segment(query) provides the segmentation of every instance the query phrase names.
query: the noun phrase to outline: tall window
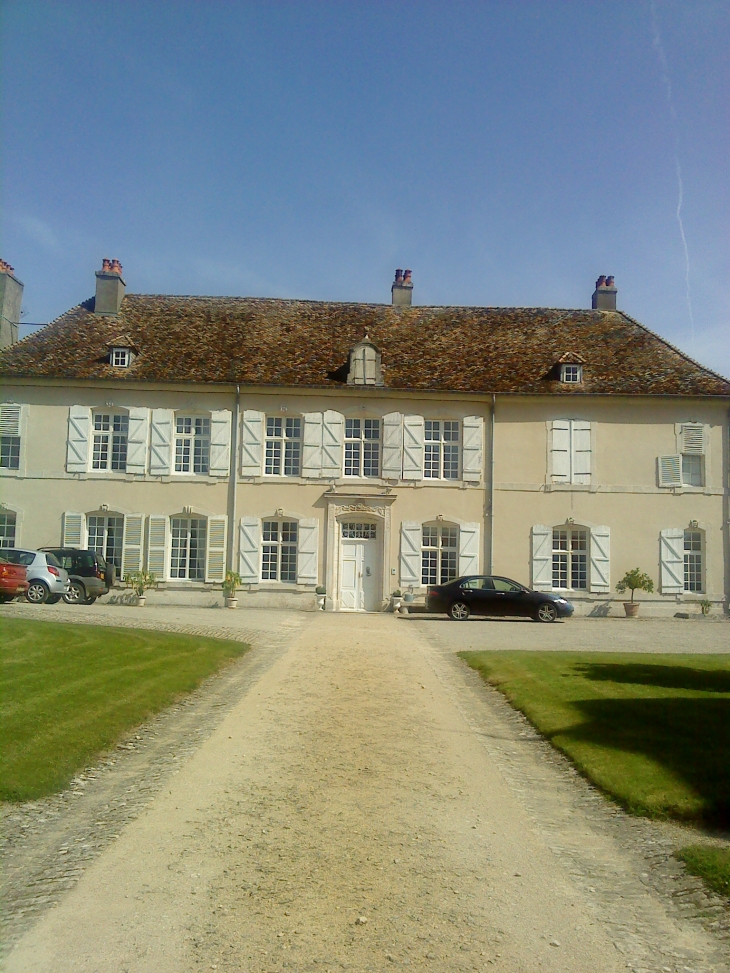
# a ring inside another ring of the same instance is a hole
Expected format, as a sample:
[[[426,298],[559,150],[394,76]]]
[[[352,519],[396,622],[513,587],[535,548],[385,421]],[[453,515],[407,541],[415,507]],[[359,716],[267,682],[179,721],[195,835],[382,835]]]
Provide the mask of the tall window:
[[[584,529],[556,528],[553,531],[552,565],[552,580],[553,588],[562,589],[586,589],[588,585],[588,531]]]
[[[0,404],[0,468],[11,469],[19,469],[20,445],[20,406],[12,403]]]
[[[684,530],[684,590],[689,591],[701,592],[703,588],[702,543],[702,532],[694,530]]]
[[[16,536],[16,513],[8,511],[2,511],[0,514],[0,547],[7,548],[14,548]]]
[[[297,576],[297,551],[298,525],[296,521],[264,521],[262,527],[263,548],[262,553],[262,580],[277,580],[285,582],[296,582]]]
[[[127,414],[93,413],[93,443],[92,470],[108,470],[124,472],[126,468],[129,419]]]
[[[458,527],[450,526],[425,525],[422,529],[422,585],[445,584],[457,578],[458,556]]]
[[[459,473],[459,421],[441,421],[425,420],[425,429],[424,477],[429,478],[458,479]]]
[[[95,516],[87,516],[88,540],[88,548],[100,555],[108,562],[112,564],[121,572],[122,566],[122,557],[124,518],[117,516]]]
[[[204,417],[176,416],[175,471],[185,473],[208,474],[209,470],[210,444],[210,419]]]
[[[266,417],[266,449],[265,474],[276,475],[295,476],[300,475],[301,467],[301,445],[302,423],[301,418],[292,418]]]
[[[170,574],[172,578],[192,580],[205,580],[206,532],[207,523],[205,519],[191,518],[172,518],[171,523],[172,528],[171,549],[171,567]]]
[[[380,470],[380,419],[345,419],[345,476],[366,477],[378,477]]]

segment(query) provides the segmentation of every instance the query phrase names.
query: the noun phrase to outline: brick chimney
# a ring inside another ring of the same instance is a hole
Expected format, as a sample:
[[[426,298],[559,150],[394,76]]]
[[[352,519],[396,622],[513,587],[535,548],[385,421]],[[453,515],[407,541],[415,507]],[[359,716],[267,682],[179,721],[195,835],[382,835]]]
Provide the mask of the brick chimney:
[[[0,348],[5,348],[18,341],[20,313],[24,284],[14,276],[14,268],[0,258]]]
[[[412,279],[412,273],[410,269],[405,270],[397,269],[395,272],[395,279],[391,288],[393,306],[411,306],[413,286]]]
[[[96,293],[94,310],[96,314],[105,315],[118,315],[125,292],[126,284],[122,277],[122,266],[118,259],[103,258],[101,271],[96,271]]]
[[[615,286],[613,276],[600,276],[596,282],[595,290],[592,296],[592,309],[616,311],[616,299],[617,289]]]

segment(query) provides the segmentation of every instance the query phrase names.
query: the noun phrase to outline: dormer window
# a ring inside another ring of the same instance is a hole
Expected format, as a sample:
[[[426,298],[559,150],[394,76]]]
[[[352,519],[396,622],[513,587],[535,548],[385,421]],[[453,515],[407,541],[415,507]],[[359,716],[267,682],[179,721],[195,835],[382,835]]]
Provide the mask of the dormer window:
[[[568,384],[578,384],[582,382],[582,365],[578,363],[561,364],[561,373],[560,378],[561,382]]]
[[[126,368],[131,364],[131,349],[126,347],[113,347],[111,350],[110,360],[113,367]]]
[[[383,381],[381,367],[381,355],[377,348],[369,339],[366,334],[364,339],[356,344],[350,351],[347,384],[352,385],[372,385],[383,386]]]

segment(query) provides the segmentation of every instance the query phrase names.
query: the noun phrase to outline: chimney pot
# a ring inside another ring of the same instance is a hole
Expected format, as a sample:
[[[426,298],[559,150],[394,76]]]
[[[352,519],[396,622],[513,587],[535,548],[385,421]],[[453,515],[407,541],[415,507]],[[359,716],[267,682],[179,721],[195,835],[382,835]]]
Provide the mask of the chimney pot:
[[[404,283],[409,284],[413,283],[412,282],[412,272],[409,268],[404,271]]]
[[[111,272],[116,273],[121,275],[122,271],[122,265],[118,259],[114,258],[111,262]]]
[[[604,275],[600,275],[596,282],[596,288],[598,288],[604,286],[606,282],[606,278]]]
[[[395,282],[397,283],[401,283],[403,279],[403,270],[401,269],[396,269],[395,274]]]
[[[592,309],[616,311],[616,299],[617,289],[616,289],[613,276],[608,276],[602,275],[597,279],[595,290],[592,296]]]
[[[111,272],[111,261],[107,258],[103,258],[102,263],[102,272]]]

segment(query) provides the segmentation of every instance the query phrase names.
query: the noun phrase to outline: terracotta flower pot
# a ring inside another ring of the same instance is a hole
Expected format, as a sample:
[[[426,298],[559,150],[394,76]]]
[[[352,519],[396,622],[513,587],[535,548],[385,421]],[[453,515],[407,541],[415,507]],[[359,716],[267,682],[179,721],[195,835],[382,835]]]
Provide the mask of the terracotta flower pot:
[[[640,607],[638,602],[624,602],[623,604],[625,611],[626,617],[637,617],[639,612],[639,607]]]

